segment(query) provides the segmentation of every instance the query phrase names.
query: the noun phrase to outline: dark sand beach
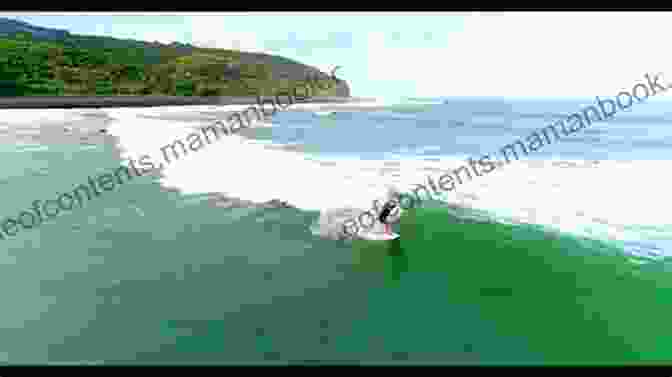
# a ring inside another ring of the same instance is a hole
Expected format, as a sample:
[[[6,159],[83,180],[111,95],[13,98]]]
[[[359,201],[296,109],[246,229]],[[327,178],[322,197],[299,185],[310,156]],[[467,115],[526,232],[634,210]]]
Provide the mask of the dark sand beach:
[[[35,109],[58,108],[64,109],[73,108],[129,107],[177,106],[200,105],[252,105],[257,103],[257,99],[253,97],[196,97],[174,96],[116,96],[112,97],[102,96],[98,97],[94,96],[40,96],[38,97],[0,97],[0,109]],[[300,103],[353,103],[366,101],[368,99],[348,97],[328,97],[315,97],[304,100]]]

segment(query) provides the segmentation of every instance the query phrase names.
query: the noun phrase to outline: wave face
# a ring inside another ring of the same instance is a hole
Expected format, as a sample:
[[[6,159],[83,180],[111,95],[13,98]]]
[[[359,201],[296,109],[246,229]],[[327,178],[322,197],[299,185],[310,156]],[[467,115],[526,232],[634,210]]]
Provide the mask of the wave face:
[[[442,175],[449,174],[465,164],[467,158],[496,153],[505,145],[512,143],[580,108],[581,103],[563,102],[497,102],[454,99],[442,104],[415,99],[400,103],[366,103],[342,105],[309,105],[297,106],[254,129],[222,139],[167,166],[161,183],[187,194],[220,193],[225,196],[260,203],[278,199],[300,209],[327,212],[370,209],[374,200],[384,200],[389,189],[411,191],[421,184],[428,186],[428,178],[436,184]],[[668,216],[670,203],[664,197],[666,176],[657,172],[665,171],[672,133],[664,126],[668,120],[656,110],[665,104],[652,103],[616,116],[611,122],[599,123],[482,176],[462,172],[461,183],[454,190],[433,192],[432,200],[490,211],[496,216],[509,218],[513,221],[541,224],[584,235],[642,241],[646,238],[664,240],[672,229]],[[109,110],[110,116],[118,120],[110,125],[111,133],[119,137],[124,159],[149,153],[156,162],[162,159],[160,148],[208,124],[216,117],[216,108],[190,109],[191,121],[174,120],[183,109],[139,110]],[[230,111],[244,109],[239,105],[225,110]],[[647,195],[635,195],[645,189]]]
[[[403,236],[395,242],[337,241],[342,222],[372,208],[374,200],[384,200],[391,190],[409,193],[461,168],[469,157],[496,156],[501,148],[581,108],[582,101],[516,101],[449,98],[412,99],[389,102],[296,105],[258,126],[215,141],[166,162],[161,148],[197,132],[244,106],[204,106],[83,110],[0,110],[0,151],[7,162],[0,179],[5,195],[0,207],[5,216],[15,216],[38,200],[54,199],[95,175],[114,171],[131,159],[165,163],[162,170],[129,181],[39,226],[3,240],[4,252],[0,257],[0,282],[22,292],[5,298],[5,316],[0,321],[0,357],[11,362],[148,362],[258,363],[323,361],[461,363],[591,363],[670,360],[670,347],[661,344],[669,317],[667,261],[672,250],[672,226],[666,186],[671,136],[666,103],[653,101],[619,114],[611,121],[597,124],[486,173],[460,173],[462,182],[451,191],[435,190],[417,208],[405,211],[394,229]],[[91,347],[102,338],[108,339],[105,347]]]

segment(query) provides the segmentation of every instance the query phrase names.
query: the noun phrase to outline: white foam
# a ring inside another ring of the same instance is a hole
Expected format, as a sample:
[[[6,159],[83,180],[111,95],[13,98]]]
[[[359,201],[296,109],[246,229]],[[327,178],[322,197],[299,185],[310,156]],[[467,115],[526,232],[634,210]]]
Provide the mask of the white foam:
[[[334,114],[334,112],[332,111],[316,111],[313,113],[317,116],[328,116]]]
[[[339,160],[335,166],[325,166],[299,152],[265,148],[265,145],[245,139],[239,135],[231,135],[196,152],[191,153],[167,166],[163,183],[189,194],[208,192],[220,192],[235,197],[260,202],[276,199],[282,199],[302,209],[317,210],[346,207],[369,208],[373,199],[378,198],[389,184],[397,185],[403,183],[397,178],[387,175],[380,175],[377,168],[382,167],[381,161]],[[153,161],[161,161],[160,148],[178,139],[184,140],[194,128],[194,122],[185,122],[140,118],[136,116],[146,111],[131,109],[113,109],[109,115],[120,120],[109,127],[109,133],[119,137],[125,158],[136,158],[145,154],[153,155]],[[410,183],[421,178],[414,163],[409,161],[399,174]]]
[[[27,124],[36,126],[41,125],[45,122],[59,122],[61,123],[74,120],[80,120],[85,118],[81,114],[83,110],[73,109],[1,109],[0,113],[2,116],[2,122],[14,125],[23,124]]]
[[[596,164],[591,161],[575,161],[573,168],[564,163],[561,167],[557,161],[536,161],[514,162],[488,175],[458,186],[458,190],[444,194],[444,199],[510,216],[524,222],[549,225],[570,232],[616,239],[637,239],[643,236],[672,238],[672,221],[669,215],[672,210],[672,204],[666,197],[667,179],[663,173],[671,166],[671,161],[600,161]],[[477,199],[469,198],[469,194],[475,195]]]
[[[542,161],[518,161],[458,186],[456,190],[434,196],[444,201],[486,210],[521,221],[547,225],[571,232],[616,239],[639,238],[672,239],[672,201],[668,200],[668,181],[666,173],[671,165],[671,161],[599,161],[596,165],[589,161],[569,161],[577,166],[559,166],[558,158]],[[464,164],[463,158],[435,157],[437,161],[429,161],[417,156],[375,161],[352,158],[313,157],[294,151],[268,148],[269,142],[254,142],[239,135],[227,136],[196,152],[192,152],[169,165],[164,172],[163,184],[189,194],[220,192],[232,197],[259,202],[279,199],[302,209],[323,211],[342,208],[371,209],[373,200],[382,198],[389,187],[410,191],[417,184],[426,184],[428,174],[437,184],[440,176]],[[160,148],[178,139],[183,140],[199,123],[142,118],[137,115],[166,114],[166,108],[105,109],[111,117],[119,120],[110,124],[109,133],[118,136],[126,158],[136,158],[147,153],[156,161],[162,160]],[[194,106],[187,111],[242,110],[245,106],[206,106],[199,109]],[[47,118],[72,117],[73,113],[44,112]],[[31,112],[15,111],[15,115],[24,123]],[[173,111],[185,113],[185,107],[178,107]],[[303,104],[296,106],[316,107],[320,104]],[[269,122],[260,126],[273,127]]]

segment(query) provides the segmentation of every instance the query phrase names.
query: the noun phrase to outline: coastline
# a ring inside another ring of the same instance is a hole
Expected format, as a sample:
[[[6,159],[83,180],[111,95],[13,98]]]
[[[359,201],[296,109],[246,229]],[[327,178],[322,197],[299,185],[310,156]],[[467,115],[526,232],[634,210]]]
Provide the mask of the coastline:
[[[196,97],[174,96],[116,96],[112,97],[104,96],[37,96],[35,97],[0,97],[0,109],[63,109],[86,108],[121,107],[140,107],[173,106],[216,105],[254,105],[258,103],[256,97]],[[357,98],[352,97],[317,96],[305,99],[300,103],[349,103],[368,102],[374,99]]]

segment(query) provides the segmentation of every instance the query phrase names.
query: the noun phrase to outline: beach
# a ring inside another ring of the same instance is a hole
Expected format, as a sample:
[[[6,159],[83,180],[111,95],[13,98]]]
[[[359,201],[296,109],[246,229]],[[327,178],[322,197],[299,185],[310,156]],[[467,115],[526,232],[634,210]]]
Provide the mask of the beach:
[[[102,96],[98,97],[92,96],[37,96],[33,97],[0,97],[0,109],[43,109],[92,108],[115,107],[139,107],[172,106],[217,105],[221,106],[230,105],[252,105],[257,103],[257,99],[253,97],[200,97],[170,96],[114,96],[108,97]],[[364,99],[342,97],[314,97],[301,101],[307,103],[355,103],[368,100]]]

